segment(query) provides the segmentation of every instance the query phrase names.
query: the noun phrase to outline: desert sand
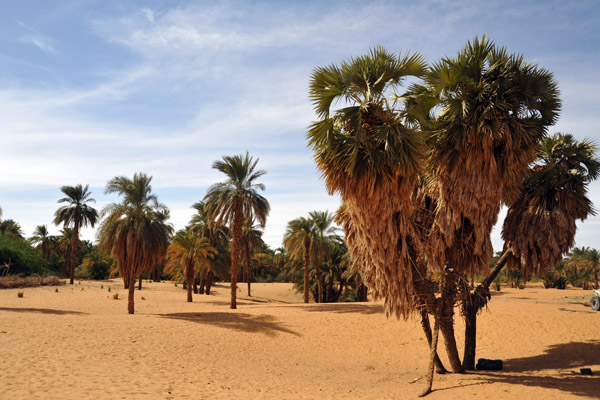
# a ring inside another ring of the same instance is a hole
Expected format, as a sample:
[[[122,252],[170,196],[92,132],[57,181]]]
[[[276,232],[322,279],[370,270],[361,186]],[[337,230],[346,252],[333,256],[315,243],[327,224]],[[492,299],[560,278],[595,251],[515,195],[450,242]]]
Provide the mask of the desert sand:
[[[381,303],[302,304],[302,298],[288,283],[253,284],[253,297],[246,296],[245,284],[239,287],[238,310],[229,310],[229,284],[217,284],[210,296],[194,294],[194,303],[187,303],[185,291],[169,282],[155,283],[144,282],[143,291],[136,291],[136,315],[127,315],[126,293],[120,280],[97,282],[84,281],[72,286],[27,288],[0,290],[0,399],[185,399],[412,399],[422,391],[427,365],[428,349],[417,319],[405,321],[385,317]],[[583,305],[591,297],[591,291],[546,289],[534,284],[522,290],[505,288],[494,293],[488,309],[479,316],[478,357],[502,359],[506,368],[502,371],[436,375],[430,399],[496,398],[509,399],[567,399],[600,398],[600,314]],[[460,353],[463,324],[458,316],[456,326]],[[578,370],[584,367],[592,368],[594,376],[582,376]],[[24,298],[18,298],[17,291],[24,291]],[[439,354],[446,361],[443,349]]]

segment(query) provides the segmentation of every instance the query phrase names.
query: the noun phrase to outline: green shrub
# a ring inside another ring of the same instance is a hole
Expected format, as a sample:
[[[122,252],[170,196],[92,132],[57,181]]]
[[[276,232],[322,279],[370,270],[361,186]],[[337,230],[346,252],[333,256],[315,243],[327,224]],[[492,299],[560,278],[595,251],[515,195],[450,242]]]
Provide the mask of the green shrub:
[[[40,251],[31,246],[29,242],[19,239],[14,239],[4,236],[0,236],[0,265],[8,264],[10,261],[10,267],[9,274],[19,274],[26,275],[39,274],[41,275],[49,271],[47,262],[44,260]]]

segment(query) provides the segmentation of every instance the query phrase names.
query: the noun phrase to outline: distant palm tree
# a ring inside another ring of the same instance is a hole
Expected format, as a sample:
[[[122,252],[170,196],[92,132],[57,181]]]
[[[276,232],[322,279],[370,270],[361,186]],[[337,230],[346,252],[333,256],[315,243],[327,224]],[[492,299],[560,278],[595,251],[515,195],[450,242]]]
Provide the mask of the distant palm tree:
[[[22,229],[19,223],[11,219],[8,219],[0,221],[0,235],[3,236],[9,237],[13,239],[22,239],[24,238]]]
[[[66,274],[70,274],[71,256],[71,251],[73,240],[73,230],[70,228],[65,228],[59,231],[60,235],[57,237],[57,241],[58,249],[63,260],[64,258],[63,273]]]
[[[300,217],[293,220],[289,221],[284,235],[284,245],[290,257],[298,259],[304,259],[304,283],[303,287],[304,303],[309,303],[309,279],[310,253],[311,245],[314,234],[314,229],[313,222],[309,219],[302,217]]]
[[[55,225],[63,224],[64,228],[72,227],[73,231],[70,260],[70,284],[74,284],[74,275],[76,264],[77,251],[79,247],[79,232],[81,227],[94,226],[98,218],[98,214],[97,210],[85,203],[95,203],[95,199],[91,198],[91,192],[88,191],[88,184],[84,187],[80,184],[76,186],[62,186],[61,191],[67,196],[58,200],[58,203],[68,203],[68,205],[60,207],[55,213],[54,221]]]
[[[42,252],[44,259],[49,260],[51,247],[53,243],[53,236],[50,235],[46,225],[38,225],[34,231],[33,235],[30,239],[31,243],[37,246]]]
[[[178,232],[174,237],[172,242],[167,249],[167,259],[168,257],[166,272],[171,273],[177,269],[184,275],[187,282],[187,301],[192,303],[192,288],[197,274],[201,267],[210,268],[210,264],[209,259],[213,258],[218,251],[210,245],[207,238],[200,236],[199,233],[192,230]]]
[[[213,162],[213,168],[225,174],[228,179],[224,182],[215,184],[210,187],[204,199],[205,204],[209,218],[214,221],[217,226],[227,224],[229,225],[231,234],[231,298],[230,309],[237,309],[236,298],[238,271],[240,261],[242,229],[244,219],[253,218],[258,222],[261,227],[265,226],[267,216],[270,210],[270,206],[266,198],[257,192],[264,190],[264,185],[255,181],[265,174],[265,170],[255,170],[258,159],[254,160],[247,152],[246,155],[224,156],[222,161]]]
[[[313,237],[311,241],[311,257],[313,258],[312,263],[315,269],[315,277],[318,287],[318,297],[317,302],[322,302],[324,298],[324,291],[321,276],[320,264],[325,259],[332,247],[331,239],[336,236],[337,228],[333,224],[333,214],[331,214],[327,211],[313,211],[309,213],[309,217],[312,221],[313,225]]]
[[[115,177],[108,182],[105,193],[109,194],[115,193],[123,197],[122,203],[110,203],[101,211],[104,217],[98,232],[99,244],[102,251],[110,255],[117,263],[120,274],[128,284],[128,310],[129,314],[134,314],[134,294],[136,278],[156,265],[165,255],[166,250],[165,244],[172,232],[172,227],[166,223],[163,216],[168,209],[165,205],[159,202],[157,196],[152,193],[152,188],[150,184],[152,177],[142,173],[136,173],[132,179],[122,176]]]
[[[247,285],[247,290],[248,296],[251,296],[251,283],[252,275],[251,260],[256,249],[260,249],[264,243],[262,236],[263,233],[259,226],[255,225],[252,220],[245,220],[243,225],[241,242],[242,250],[242,258],[244,262],[244,268]]]

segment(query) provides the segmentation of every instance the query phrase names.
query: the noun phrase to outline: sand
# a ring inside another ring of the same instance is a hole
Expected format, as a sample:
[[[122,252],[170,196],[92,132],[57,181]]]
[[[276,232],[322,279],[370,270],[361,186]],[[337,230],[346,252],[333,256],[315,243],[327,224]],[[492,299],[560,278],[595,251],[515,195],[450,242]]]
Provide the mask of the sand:
[[[302,304],[302,298],[288,283],[253,284],[253,297],[245,296],[245,286],[240,287],[238,310],[229,310],[229,287],[227,283],[216,285],[210,296],[195,294],[193,303],[187,303],[185,291],[169,282],[145,283],[142,291],[136,291],[136,315],[127,315],[127,294],[120,281],[84,282],[72,286],[14,289],[0,290],[0,399],[186,399],[413,399],[422,391],[427,365],[428,350],[418,320],[399,321],[385,318],[381,303]],[[461,399],[475,397],[513,399],[567,399],[600,398],[600,314],[581,304],[591,298],[591,291],[545,289],[535,284],[523,290],[505,288],[494,294],[488,309],[479,316],[478,357],[502,359],[506,368],[502,371],[436,375],[431,399]],[[456,330],[461,355],[463,322],[457,317]],[[579,371],[583,367],[592,368],[594,376],[582,376]],[[24,291],[24,298],[18,298],[17,291]]]

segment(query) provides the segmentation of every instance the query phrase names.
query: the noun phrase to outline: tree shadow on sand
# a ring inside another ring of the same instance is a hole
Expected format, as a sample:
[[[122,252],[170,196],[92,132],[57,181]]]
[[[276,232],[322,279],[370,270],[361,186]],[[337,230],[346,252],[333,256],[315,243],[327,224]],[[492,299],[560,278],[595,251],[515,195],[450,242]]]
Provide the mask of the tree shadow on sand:
[[[60,310],[54,309],[32,308],[16,308],[0,307],[0,311],[18,312],[23,313],[40,313],[44,314],[63,315],[88,315],[88,313],[80,312],[76,311]]]
[[[363,302],[356,302],[354,303],[327,303],[304,305],[298,305],[295,307],[311,312],[329,312],[345,314],[348,313],[357,313],[370,315],[371,314],[384,314],[384,309],[383,305]]]
[[[279,332],[300,336],[298,333],[287,328],[277,321],[273,316],[267,315],[253,315],[242,313],[214,312],[203,313],[191,312],[189,313],[182,313],[160,314],[161,317],[180,320],[202,324],[211,325],[223,328],[252,333],[261,333],[273,337]]]
[[[504,370],[499,372],[479,373],[480,377],[490,383],[504,383],[516,385],[532,386],[561,391],[589,398],[598,398],[600,385],[600,370],[593,370],[594,376],[587,376],[580,373],[580,368],[589,367],[600,364],[600,339],[588,342],[574,342],[552,345],[542,354],[536,356],[510,359],[505,361]],[[563,371],[559,374],[540,376],[527,375],[528,372],[537,372],[546,370],[572,370],[570,371]]]

